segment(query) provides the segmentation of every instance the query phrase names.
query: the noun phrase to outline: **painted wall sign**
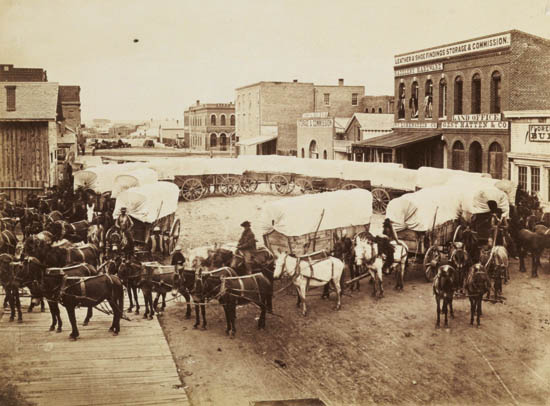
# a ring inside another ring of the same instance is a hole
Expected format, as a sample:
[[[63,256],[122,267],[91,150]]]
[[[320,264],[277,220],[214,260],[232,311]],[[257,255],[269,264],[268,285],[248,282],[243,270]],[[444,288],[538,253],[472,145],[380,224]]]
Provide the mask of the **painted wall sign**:
[[[469,114],[457,115],[453,115],[453,121],[501,121],[502,115],[499,113],[496,113],[492,114]]]
[[[429,72],[438,71],[443,71],[443,63],[434,63],[436,64],[425,65],[408,68],[400,69],[394,71],[395,77],[420,74]]]
[[[433,128],[433,129],[437,128],[437,123],[425,122],[395,122],[393,126],[393,128]]]
[[[530,142],[550,142],[550,125],[546,124],[547,125],[541,124],[534,125],[529,125],[528,134],[528,138]]]
[[[399,66],[450,57],[469,54],[482,51],[505,48],[511,46],[511,34],[507,33],[486,38],[462,42],[457,44],[440,47],[429,50],[411,53],[394,57],[394,62],[395,60],[394,66]]]
[[[444,121],[440,123],[442,129],[508,129],[510,124],[506,121]]]
[[[333,119],[331,118],[327,118],[323,119],[302,119],[298,120],[298,127],[304,128],[323,127],[332,127],[333,125]]]
[[[327,118],[328,116],[328,112],[311,112],[309,113],[304,113],[302,114],[302,118]]]

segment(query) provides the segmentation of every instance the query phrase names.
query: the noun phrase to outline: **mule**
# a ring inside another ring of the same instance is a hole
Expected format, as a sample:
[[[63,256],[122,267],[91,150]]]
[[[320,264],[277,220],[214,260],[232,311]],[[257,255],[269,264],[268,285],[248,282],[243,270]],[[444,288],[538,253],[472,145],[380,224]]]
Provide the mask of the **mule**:
[[[480,317],[482,313],[482,299],[486,292],[490,292],[490,287],[491,283],[483,265],[479,263],[476,263],[470,269],[466,281],[466,289],[470,302],[470,324],[473,325],[474,321],[474,315],[477,315],[477,326],[480,327]]]
[[[129,305],[128,312],[132,312],[134,307],[134,300],[136,309],[134,314],[139,315],[140,307],[138,297],[138,286],[141,278],[142,270],[141,263],[134,260],[129,260],[127,259],[119,262],[117,273],[122,282],[126,287],[130,304]]]
[[[195,271],[191,270],[179,269],[174,276],[174,284],[172,292],[173,296],[175,296],[179,293],[185,298],[187,306],[185,317],[186,319],[190,319],[191,315],[191,292],[193,291],[195,282]],[[199,306],[195,304],[195,311],[198,316]]]
[[[354,242],[355,264],[359,269],[368,271],[373,281],[373,296],[377,296],[377,285],[378,287],[378,297],[382,298],[384,294],[383,283],[383,269],[385,265],[389,268],[393,264],[394,250],[387,237],[375,237],[365,232],[357,234],[354,238]]]
[[[260,307],[261,311],[258,321],[258,329],[265,329],[265,316],[273,294],[272,282],[262,273],[256,273],[251,275],[232,277],[222,277],[219,302],[223,305],[226,321],[226,335],[230,335],[233,339],[236,334],[236,306],[253,303]]]
[[[273,278],[277,279],[286,274],[291,277],[298,294],[297,307],[302,303],[302,313],[305,318],[307,314],[306,294],[309,287],[319,287],[330,283],[336,292],[337,302],[335,306],[335,310],[341,310],[341,287],[340,283],[344,269],[344,263],[336,257],[329,257],[313,262],[298,259],[285,253],[276,257]]]
[[[17,319],[19,323],[23,323],[21,308],[19,293],[20,284],[16,277],[16,272],[14,258],[12,255],[3,252],[0,256],[0,283],[3,288],[10,307],[10,316],[9,321],[13,322],[15,318],[15,313],[17,310]]]
[[[521,229],[515,233],[516,243],[519,252],[520,266],[520,272],[526,272],[524,259],[529,252],[532,257],[532,264],[531,271],[532,277],[538,277],[538,267],[540,265],[540,258],[545,248],[550,248],[550,234],[546,235],[542,235],[525,229]]]
[[[98,258],[99,252],[96,246],[92,244],[85,244],[85,245],[69,247],[68,248],[51,246],[47,251],[44,261],[49,267],[61,267],[78,263],[87,263],[97,267],[99,259]]]
[[[436,328],[440,328],[440,316],[442,310],[445,317],[444,327],[448,327],[448,310],[450,311],[450,315],[454,320],[454,314],[452,304],[455,287],[455,269],[449,265],[441,265],[438,269],[438,274],[434,277],[433,286],[433,292],[435,296],[437,305],[437,313]],[[443,301],[443,305],[441,308],[441,301]]]
[[[463,242],[457,241],[452,241],[450,249],[450,254],[449,259],[450,263],[456,271],[456,286],[457,290],[463,291],[464,283],[470,262],[470,258]]]
[[[166,294],[174,289],[174,284],[175,272],[173,266],[163,266],[157,263],[153,263],[142,267],[141,277],[138,282],[138,287],[142,290],[145,303],[145,312],[143,318],[148,318],[152,321],[155,312],[159,313],[164,311],[166,304],[165,300]],[[162,296],[162,304],[160,312],[159,312],[157,308],[159,300]],[[154,300],[152,298],[153,291],[157,294]]]
[[[493,289],[495,299],[502,295],[502,280],[506,281],[509,280],[509,269],[508,271],[509,263],[508,254],[506,248],[500,245],[492,247],[490,250],[482,251],[480,258],[480,261],[487,273]],[[490,298],[491,289],[489,289],[487,298]]]
[[[0,231],[0,253],[7,253],[11,255],[15,255],[16,248],[18,241],[17,237],[15,235],[12,231],[5,229],[7,230]]]

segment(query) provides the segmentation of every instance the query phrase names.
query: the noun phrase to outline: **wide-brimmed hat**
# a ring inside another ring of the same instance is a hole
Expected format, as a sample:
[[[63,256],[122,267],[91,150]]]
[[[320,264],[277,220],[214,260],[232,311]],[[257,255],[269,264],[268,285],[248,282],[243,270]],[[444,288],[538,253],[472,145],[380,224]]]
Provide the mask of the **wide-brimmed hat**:
[[[250,227],[251,225],[252,224],[248,221],[245,221],[239,225],[242,227]]]
[[[125,207],[121,207],[120,211],[121,209],[121,211],[125,211],[128,209]]]

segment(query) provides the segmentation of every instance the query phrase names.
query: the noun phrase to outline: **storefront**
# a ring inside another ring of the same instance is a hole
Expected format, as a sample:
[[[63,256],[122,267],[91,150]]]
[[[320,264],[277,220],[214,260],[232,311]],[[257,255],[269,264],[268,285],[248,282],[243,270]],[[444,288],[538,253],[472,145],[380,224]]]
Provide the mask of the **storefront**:
[[[510,179],[518,184],[518,187],[532,194],[537,194],[540,201],[548,203],[550,199],[550,110],[541,110],[537,111],[510,111],[503,113],[510,122],[511,129],[510,144],[510,151],[507,156],[511,174]]]

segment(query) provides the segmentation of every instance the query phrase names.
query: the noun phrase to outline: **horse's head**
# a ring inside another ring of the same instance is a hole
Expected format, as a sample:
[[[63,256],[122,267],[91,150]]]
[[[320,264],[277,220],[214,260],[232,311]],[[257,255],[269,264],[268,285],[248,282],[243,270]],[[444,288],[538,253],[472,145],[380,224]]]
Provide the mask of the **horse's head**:
[[[489,282],[485,268],[482,264],[478,263],[472,266],[471,271],[471,277],[468,281],[468,285],[471,291],[479,293],[485,293],[489,288]]]
[[[439,285],[440,290],[444,292],[448,292],[452,291],[454,287],[455,275],[456,271],[452,266],[448,265],[441,265],[438,270],[438,275],[437,277]]]
[[[289,254],[285,252],[278,251],[278,256],[276,253],[275,258],[274,267],[273,278],[276,279],[280,278],[285,272],[288,274],[293,274],[295,270],[289,268],[287,264],[287,259],[289,258]]]
[[[359,234],[354,238],[354,243],[355,265],[360,266],[372,262],[378,253],[376,244],[367,237]]]

